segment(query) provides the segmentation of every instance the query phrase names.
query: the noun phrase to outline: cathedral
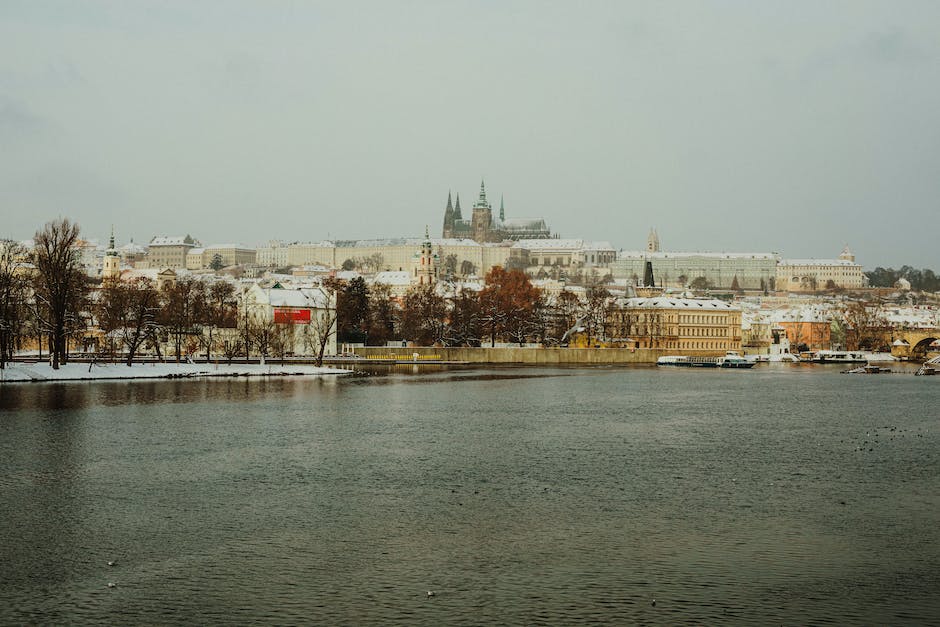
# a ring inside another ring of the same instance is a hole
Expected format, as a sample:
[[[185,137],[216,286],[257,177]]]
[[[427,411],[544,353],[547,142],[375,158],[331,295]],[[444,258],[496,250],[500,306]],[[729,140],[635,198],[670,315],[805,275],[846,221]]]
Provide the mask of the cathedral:
[[[553,237],[543,218],[524,218],[506,219],[504,205],[501,198],[498,218],[493,215],[492,207],[487,201],[484,182],[481,181],[479,198],[472,208],[472,214],[469,220],[463,218],[458,193],[455,205],[449,192],[445,211],[442,237],[446,239],[471,239],[479,243],[510,241],[526,239],[548,239]]]

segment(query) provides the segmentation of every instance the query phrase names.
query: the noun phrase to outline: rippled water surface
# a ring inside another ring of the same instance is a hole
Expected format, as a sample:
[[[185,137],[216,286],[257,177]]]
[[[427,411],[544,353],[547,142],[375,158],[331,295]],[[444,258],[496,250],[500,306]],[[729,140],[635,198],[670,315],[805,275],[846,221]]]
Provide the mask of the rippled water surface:
[[[749,372],[641,368],[396,370],[352,378],[31,384],[0,386],[0,624],[134,623],[505,624],[569,624],[577,621],[619,624],[938,624],[940,616],[940,380],[906,375],[846,376],[822,367],[761,365]]]

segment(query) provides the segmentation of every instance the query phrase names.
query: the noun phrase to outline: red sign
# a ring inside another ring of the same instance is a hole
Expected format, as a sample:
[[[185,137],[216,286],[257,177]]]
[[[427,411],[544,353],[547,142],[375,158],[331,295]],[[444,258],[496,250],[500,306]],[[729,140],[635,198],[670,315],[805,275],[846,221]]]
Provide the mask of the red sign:
[[[311,320],[311,310],[305,309],[274,308],[274,323],[297,324],[308,324]]]

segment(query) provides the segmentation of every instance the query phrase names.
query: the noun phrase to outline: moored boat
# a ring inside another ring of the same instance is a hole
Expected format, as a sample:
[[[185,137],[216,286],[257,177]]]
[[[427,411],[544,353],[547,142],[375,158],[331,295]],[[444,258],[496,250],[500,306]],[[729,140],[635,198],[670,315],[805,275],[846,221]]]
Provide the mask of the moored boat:
[[[724,357],[720,361],[720,367],[725,368],[753,368],[756,362],[748,359],[733,351],[728,351]]]
[[[721,357],[699,356],[663,356],[657,359],[657,365],[663,366],[701,367],[710,368],[752,368],[756,362],[746,358],[733,351],[729,351],[725,356]]]
[[[888,361],[897,361],[894,357],[888,353],[876,353],[868,351],[821,350],[814,352],[810,360],[815,363],[867,363],[875,361],[881,362]]]

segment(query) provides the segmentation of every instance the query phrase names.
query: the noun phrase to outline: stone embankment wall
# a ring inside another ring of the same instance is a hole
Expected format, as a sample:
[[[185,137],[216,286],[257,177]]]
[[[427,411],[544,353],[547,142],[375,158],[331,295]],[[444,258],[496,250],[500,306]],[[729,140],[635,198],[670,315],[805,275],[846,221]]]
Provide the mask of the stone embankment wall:
[[[377,361],[398,359],[412,361],[416,352],[418,362],[433,360],[467,362],[471,363],[516,364],[630,364],[655,363],[660,356],[678,353],[674,350],[632,349],[608,348],[520,348],[516,347],[486,348],[465,348],[410,347],[404,348],[374,347],[359,347],[354,350],[356,355]],[[687,355],[716,356],[715,351],[703,351],[683,351]]]

